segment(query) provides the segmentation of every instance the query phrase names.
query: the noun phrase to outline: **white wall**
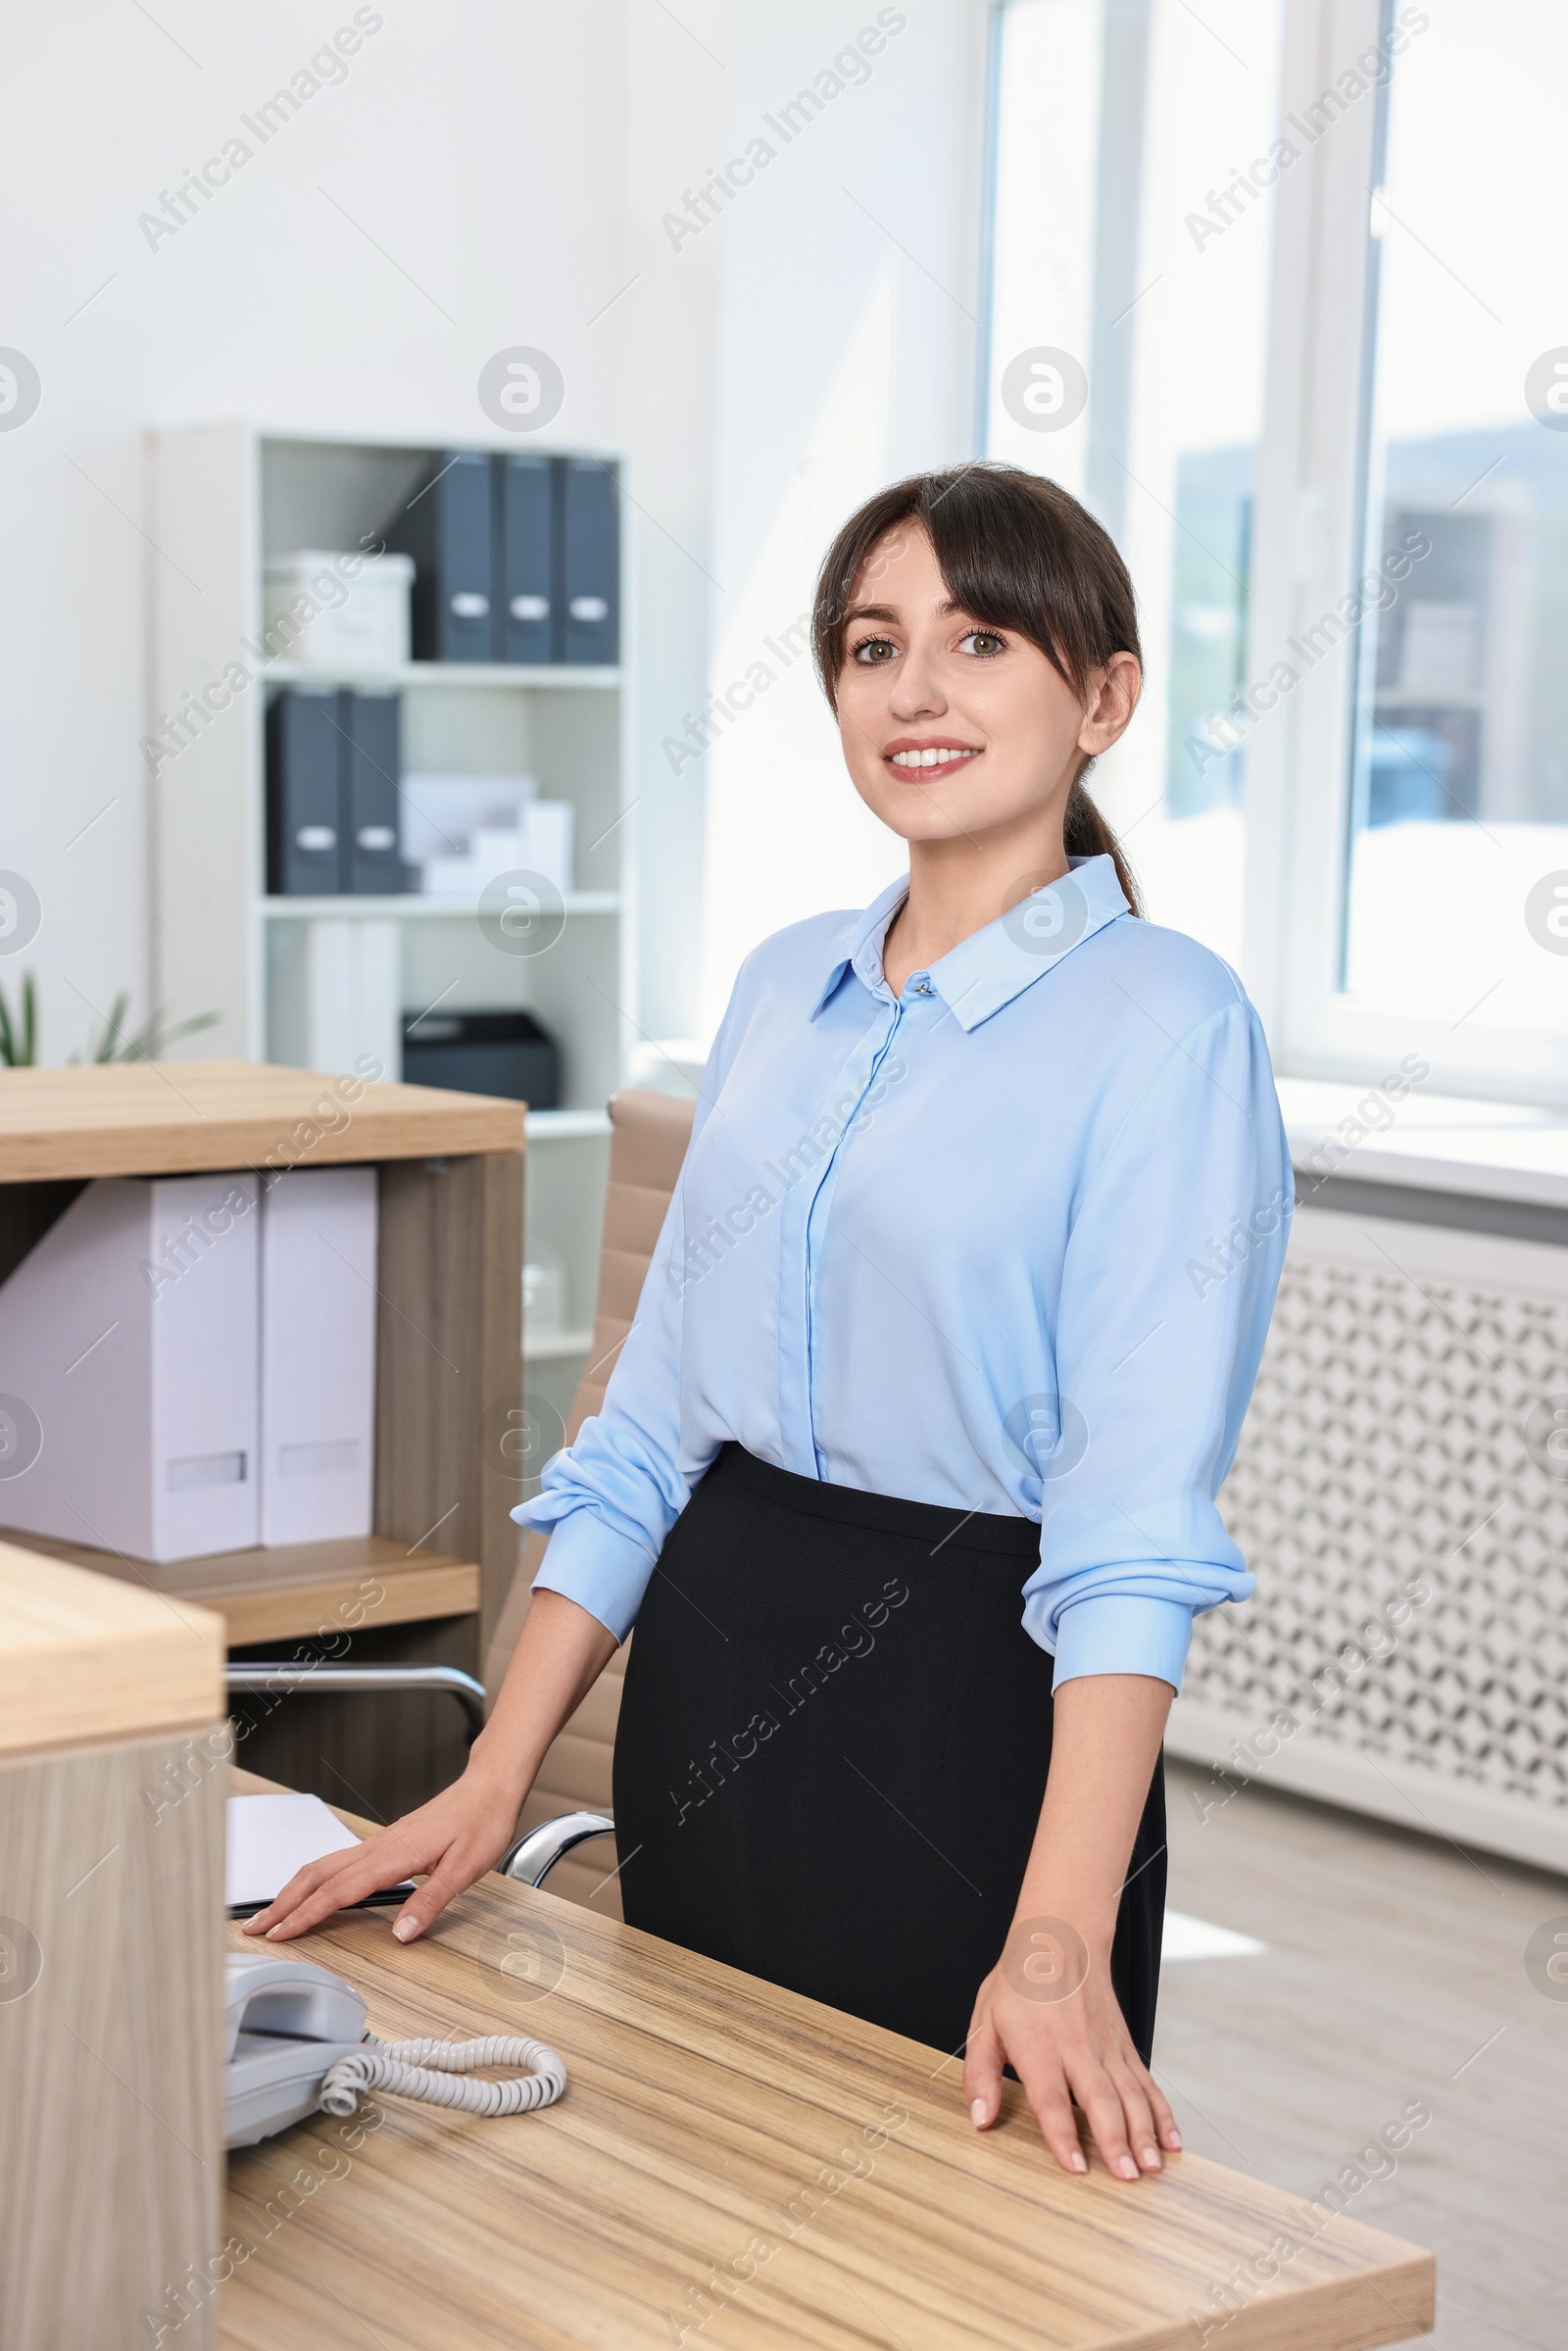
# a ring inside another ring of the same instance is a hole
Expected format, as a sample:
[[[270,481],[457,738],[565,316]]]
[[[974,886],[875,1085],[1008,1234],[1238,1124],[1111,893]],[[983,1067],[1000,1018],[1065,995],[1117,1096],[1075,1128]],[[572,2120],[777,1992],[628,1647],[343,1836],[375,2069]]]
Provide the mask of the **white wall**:
[[[242,416],[265,426],[435,441],[483,429],[474,381],[494,350],[526,341],[556,355],[568,389],[552,440],[623,444],[631,461],[642,1027],[653,1038],[700,1033],[751,940],[805,910],[865,898],[897,859],[856,808],[803,655],[787,669],[760,646],[804,611],[821,549],[853,503],[892,473],[971,450],[985,10],[981,0],[931,0],[909,8],[868,72],[788,144],[761,126],[878,19],[878,0],[682,0],[674,12],[640,0],[444,0],[440,8],[387,5],[345,73],[263,145],[240,124],[354,17],[350,0],[236,14],[163,0],[153,18],[117,0],[88,0],[66,16],[37,11],[12,28],[10,126],[0,182],[14,234],[4,339],[39,369],[42,403],[25,426],[0,433],[0,868],[22,871],[42,900],[42,926],[26,953],[0,956],[0,987],[38,972],[47,1060],[81,1051],[122,986],[149,1010],[149,808],[145,762],[149,544],[143,434],[154,423]],[[779,673],[760,715],[710,755],[677,749],[690,713],[760,657]],[[756,135],[768,135],[776,160],[712,226],[673,238],[664,216]],[[137,218],[237,133],[255,152],[198,215],[151,249]]]
[[[673,14],[645,0],[625,0],[625,277],[637,276],[616,313],[623,313],[618,408],[621,437],[636,456],[637,638],[637,765],[641,1026],[650,1040],[689,1036],[697,1025],[704,810],[702,775],[686,766],[676,775],[660,748],[672,714],[698,707],[708,669],[717,256],[710,238],[702,250],[671,250],[661,217],[719,153],[729,33],[727,0],[682,0]]]
[[[265,145],[240,124],[354,17],[353,0],[277,0],[265,12],[214,12],[187,0],[162,0],[155,17],[111,0],[63,13],[35,12],[11,26],[8,126],[0,176],[12,235],[4,339],[38,368],[43,398],[27,424],[0,434],[0,868],[20,870],[39,893],[44,919],[30,949],[0,958],[0,983],[14,999],[23,967],[39,974],[45,1059],[79,1052],[120,987],[148,1009],[148,790],[143,759],[148,567],[164,560],[145,536],[143,430],[159,422],[244,416],[262,424],[437,441],[485,428],[474,395],[479,367],[499,347],[527,341],[557,357],[568,388],[554,439],[627,446],[638,499],[635,661],[679,698],[699,692],[706,651],[706,580],[678,546],[705,549],[710,424],[712,269],[706,256],[664,271],[656,208],[710,159],[723,75],[681,24],[637,0],[579,0],[569,12],[532,0],[443,0],[440,8],[387,5],[339,83],[323,88]],[[640,810],[651,911],[645,945],[653,1016],[662,1028],[690,1027],[695,969],[690,902],[700,842],[691,782],[676,790],[662,760]],[[254,153],[197,216],[151,249],[137,217],[237,133]],[[721,51],[719,0],[681,0],[684,24]]]
[[[801,0],[787,9],[752,0],[733,11],[722,164],[760,135],[776,151],[699,237],[681,245],[683,263],[705,244],[721,242],[713,505],[714,646],[710,688],[726,694],[759,661],[773,672],[747,710],[718,724],[702,764],[709,782],[703,1027],[715,1025],[741,955],[771,929],[826,906],[862,904],[906,864],[901,846],[861,809],[843,769],[835,731],[804,655],[787,664],[769,648],[808,606],[816,568],[836,528],[868,492],[901,473],[972,456],[980,247],[986,10],[975,0],[927,0],[882,9],[878,0]],[[887,36],[863,79],[846,60],[837,76],[848,84],[786,142],[781,112],[871,25]]]

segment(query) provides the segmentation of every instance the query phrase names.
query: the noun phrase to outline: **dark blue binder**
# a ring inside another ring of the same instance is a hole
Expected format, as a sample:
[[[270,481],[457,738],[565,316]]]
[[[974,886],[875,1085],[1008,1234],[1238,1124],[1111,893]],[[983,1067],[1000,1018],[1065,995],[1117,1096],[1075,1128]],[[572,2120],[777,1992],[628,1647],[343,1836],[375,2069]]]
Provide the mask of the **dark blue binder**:
[[[301,688],[280,692],[269,710],[267,723],[268,889],[273,895],[384,894],[404,891],[410,884],[400,854],[401,703],[399,695]]]
[[[434,457],[423,484],[386,529],[387,546],[412,556],[416,566],[412,599],[413,658],[446,661],[489,661],[500,658],[495,611],[496,587],[494,501],[491,461],[479,452],[447,452]]]
[[[408,886],[399,842],[399,788],[401,772],[401,699],[396,693],[346,692],[341,697],[343,809],[347,890],[357,894],[396,894]]]
[[[544,456],[516,454],[495,459],[498,522],[498,614],[499,658],[509,662],[549,663],[554,652],[553,462]]]
[[[334,895],[340,890],[340,695],[334,690],[288,689],[276,695],[267,713],[267,821],[268,890],[274,895]]]
[[[561,461],[558,478],[558,539],[559,563],[557,659],[569,663],[614,664],[619,659],[619,503],[615,467],[592,460],[568,458]]]

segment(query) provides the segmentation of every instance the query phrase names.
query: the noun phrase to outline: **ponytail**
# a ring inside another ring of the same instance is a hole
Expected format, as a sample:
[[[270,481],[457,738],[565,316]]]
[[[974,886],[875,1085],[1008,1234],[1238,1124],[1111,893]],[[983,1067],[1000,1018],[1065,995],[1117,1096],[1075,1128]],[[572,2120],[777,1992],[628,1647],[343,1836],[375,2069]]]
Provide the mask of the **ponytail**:
[[[1070,788],[1063,823],[1063,846],[1068,857],[1091,857],[1102,855],[1110,857],[1122,893],[1134,917],[1143,917],[1144,910],[1139,888],[1115,835],[1083,784],[1080,773]]]

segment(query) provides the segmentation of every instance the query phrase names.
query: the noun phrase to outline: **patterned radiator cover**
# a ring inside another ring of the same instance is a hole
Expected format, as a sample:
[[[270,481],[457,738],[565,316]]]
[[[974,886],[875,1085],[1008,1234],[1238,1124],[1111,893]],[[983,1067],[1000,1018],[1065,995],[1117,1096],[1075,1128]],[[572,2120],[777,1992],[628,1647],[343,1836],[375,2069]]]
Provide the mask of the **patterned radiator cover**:
[[[1568,1869],[1568,1249],[1307,1207],[1298,1210],[1268,1347],[1221,1510],[1259,1581],[1253,1600],[1199,1618],[1185,1689],[1173,1711],[1169,1749],[1215,1769],[1193,1797],[1205,1816],[1260,1780],[1560,1869]]]

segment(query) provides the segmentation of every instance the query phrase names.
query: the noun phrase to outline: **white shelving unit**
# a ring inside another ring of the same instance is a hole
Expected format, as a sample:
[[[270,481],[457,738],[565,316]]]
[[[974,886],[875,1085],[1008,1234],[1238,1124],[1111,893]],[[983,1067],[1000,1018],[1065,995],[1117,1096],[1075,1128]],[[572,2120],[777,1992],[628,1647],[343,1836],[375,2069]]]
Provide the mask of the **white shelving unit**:
[[[174,1017],[217,1011],[220,1022],[183,1049],[194,1055],[268,1059],[344,1072],[368,1054],[393,1078],[401,1073],[402,1016],[429,1009],[528,1008],[563,1049],[563,1108],[529,1113],[527,1249],[564,1274],[564,1326],[527,1338],[528,1384],[564,1414],[590,1347],[610,1128],[605,1109],[637,1045],[634,803],[626,782],[631,722],[629,681],[620,667],[411,661],[379,669],[318,667],[270,656],[262,636],[264,562],[298,548],[352,551],[388,525],[419,484],[436,448],[516,449],[514,438],[398,442],[268,431],[241,422],[175,426],[151,436],[153,632],[147,758],[155,769],[155,998]],[[577,886],[564,900],[564,927],[547,951],[529,957],[497,951],[481,930],[475,902],[416,895],[281,899],[266,891],[265,710],[278,689],[304,681],[400,692],[406,773],[533,773],[544,796],[574,802]],[[621,645],[633,642],[628,591],[634,568],[622,537]]]
[[[606,1111],[532,1111],[528,1114],[527,1129],[530,1142],[557,1140],[580,1140],[592,1137],[609,1138],[610,1122]]]
[[[408,894],[383,896],[368,894],[350,897],[265,897],[262,902],[263,914],[270,920],[371,919],[440,919],[475,921],[478,909],[474,900]],[[618,892],[572,892],[564,901],[565,915],[618,915],[623,906]]]
[[[578,664],[494,664],[460,662],[414,661],[370,670],[348,663],[333,671],[337,682],[351,686],[434,688],[439,687],[564,690],[619,689],[623,673],[619,668]],[[280,660],[270,665],[269,679],[277,685],[319,682],[322,674],[318,667]]]

